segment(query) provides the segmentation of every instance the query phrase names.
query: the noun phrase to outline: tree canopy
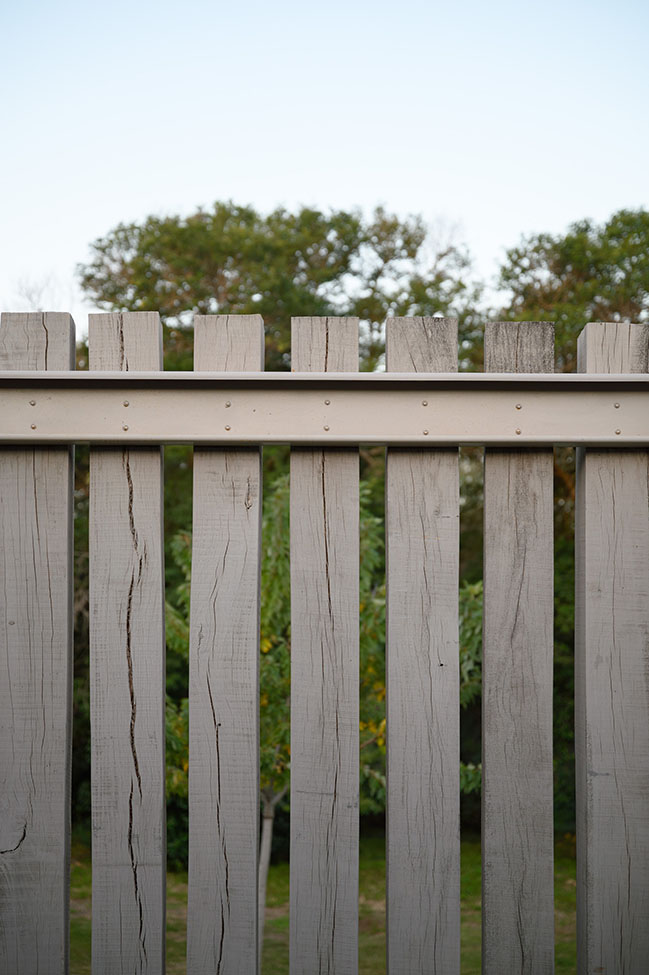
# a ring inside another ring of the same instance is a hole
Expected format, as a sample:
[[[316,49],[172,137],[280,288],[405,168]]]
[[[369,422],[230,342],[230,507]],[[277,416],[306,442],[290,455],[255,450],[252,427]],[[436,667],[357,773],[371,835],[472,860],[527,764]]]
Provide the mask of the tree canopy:
[[[550,320],[555,322],[558,367],[570,371],[576,370],[576,338],[588,321],[646,321],[649,316],[649,210],[620,210],[603,224],[582,220],[570,226],[566,234],[555,235],[540,233],[523,238],[519,245],[509,250],[500,272],[499,285],[509,293],[509,301],[503,309],[503,316],[517,320]]]
[[[83,291],[99,307],[107,310],[158,311],[176,343],[176,357],[184,355],[183,331],[190,325],[192,314],[262,314],[266,326],[267,368],[287,368],[290,354],[290,320],[291,316],[358,315],[362,322],[363,351],[366,367],[374,368],[382,352],[382,324],[389,315],[456,314],[464,330],[475,328],[474,312],[479,290],[469,283],[470,261],[466,249],[449,240],[435,239],[418,215],[401,219],[378,207],[368,219],[358,211],[323,211],[302,207],[294,213],[279,208],[264,216],[252,207],[217,201],[210,211],[201,209],[189,216],[149,217],[141,223],[121,224],[91,245],[92,261],[78,268]]]

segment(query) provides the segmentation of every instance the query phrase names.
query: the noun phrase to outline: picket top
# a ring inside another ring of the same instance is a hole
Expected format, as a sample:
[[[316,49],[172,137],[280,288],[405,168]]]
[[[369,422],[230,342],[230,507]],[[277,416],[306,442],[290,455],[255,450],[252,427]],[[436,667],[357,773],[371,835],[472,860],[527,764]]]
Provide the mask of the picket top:
[[[73,370],[75,361],[75,324],[70,314],[54,312],[8,313],[3,312],[0,318],[0,370],[19,371],[33,370],[64,371]]]
[[[591,322],[585,326],[578,338],[578,369],[580,373],[617,374],[649,374],[649,323],[607,322]]]
[[[116,371],[120,372],[161,370],[163,358],[162,333],[159,314],[155,312],[139,312],[137,313],[108,313],[90,314],[89,319],[89,362],[90,370]]]
[[[194,371],[199,372],[219,371],[227,374],[243,372],[248,373],[263,370],[264,354],[264,333],[263,320],[260,315],[196,315],[194,327]]]

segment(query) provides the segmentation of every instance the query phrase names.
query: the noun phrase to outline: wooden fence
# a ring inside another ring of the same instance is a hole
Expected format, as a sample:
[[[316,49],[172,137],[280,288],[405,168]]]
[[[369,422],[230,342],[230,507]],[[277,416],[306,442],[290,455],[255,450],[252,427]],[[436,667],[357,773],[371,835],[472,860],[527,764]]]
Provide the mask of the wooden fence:
[[[188,972],[192,975],[255,975],[258,962],[258,646],[262,442],[291,442],[291,722],[290,968],[292,975],[358,972],[359,593],[358,442],[386,436],[387,646],[387,969],[390,975],[454,975],[460,968],[459,705],[458,630],[459,443],[483,442],[485,449],[483,712],[483,971],[489,975],[552,973],[554,966],[552,698],[553,650],[553,442],[577,444],[576,719],[579,973],[646,973],[649,969],[649,390],[648,373],[649,326],[590,323],[579,338],[579,377],[553,376],[553,328],[547,323],[493,323],[485,334],[485,376],[458,376],[457,325],[446,319],[393,319],[387,323],[387,376],[356,378],[359,323],[350,319],[295,319],[291,377],[263,377],[263,323],[258,316],[195,318],[195,373],[162,377],[161,327],[157,313],[91,315],[89,338],[90,374],[74,374],[74,326],[68,314],[3,315],[0,333],[0,971],[9,975],[68,972],[72,646],[72,443],[91,442],[90,579],[92,770],[92,962],[94,975],[165,972],[164,585],[160,442],[195,441],[190,696]]]

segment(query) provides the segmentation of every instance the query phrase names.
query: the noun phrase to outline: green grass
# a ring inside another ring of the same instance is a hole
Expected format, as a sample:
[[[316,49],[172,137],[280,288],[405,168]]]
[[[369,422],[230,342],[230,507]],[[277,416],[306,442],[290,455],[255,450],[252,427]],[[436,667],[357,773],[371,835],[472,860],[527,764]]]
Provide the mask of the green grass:
[[[381,835],[362,836],[360,852],[359,975],[378,975],[385,972],[385,877],[384,841]],[[555,857],[555,901],[556,969],[557,974],[575,972],[575,875],[574,840],[565,836],[557,846]],[[461,885],[462,915],[461,941],[462,975],[479,975],[481,946],[480,907],[480,845],[478,839],[465,839],[462,844]],[[289,919],[288,915],[289,881],[288,863],[272,866],[269,874],[263,962],[263,975],[287,975],[288,965]],[[73,846],[71,888],[71,975],[90,975],[90,925],[91,867],[87,848],[77,843]],[[167,972],[171,975],[185,972],[185,943],[187,874],[169,873],[167,881]]]

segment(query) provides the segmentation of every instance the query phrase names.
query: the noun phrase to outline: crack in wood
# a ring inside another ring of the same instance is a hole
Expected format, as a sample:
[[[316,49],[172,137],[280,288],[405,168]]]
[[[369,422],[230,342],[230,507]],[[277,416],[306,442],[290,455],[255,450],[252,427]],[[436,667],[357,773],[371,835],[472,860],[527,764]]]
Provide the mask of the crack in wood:
[[[125,351],[124,322],[124,317],[122,313],[117,314],[118,330],[119,354],[119,371],[129,371],[129,366]]]
[[[142,799],[142,786],[135,740],[135,728],[137,709],[134,682],[132,652],[132,608],[133,592],[135,585],[135,573],[132,571],[127,600],[126,631],[126,652],[129,692],[131,709],[129,733],[130,737],[130,744],[134,768],[137,780],[140,797]]]
[[[27,829],[27,823],[25,823],[23,827],[23,831],[21,836],[19,840],[16,845],[12,848],[0,850],[0,855],[4,855],[12,853],[17,851],[24,841],[26,837]]]
[[[46,324],[46,314],[42,312],[41,318],[41,322],[45,335],[44,360],[44,369],[47,370],[48,368],[49,336],[49,333]]]
[[[148,960],[146,946],[146,934],[144,930],[143,909],[142,901],[138,881],[138,865],[133,845],[133,783],[131,779],[129,798],[129,818],[127,839],[134,887],[134,893],[139,915],[139,928],[138,935],[141,951],[144,957],[145,964]],[[142,960],[140,957],[140,971],[142,971]]]

